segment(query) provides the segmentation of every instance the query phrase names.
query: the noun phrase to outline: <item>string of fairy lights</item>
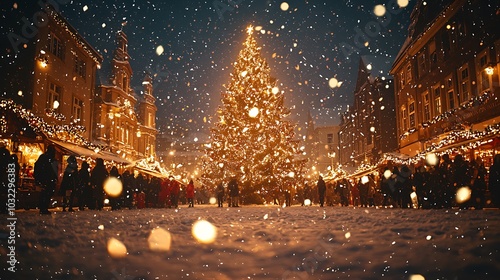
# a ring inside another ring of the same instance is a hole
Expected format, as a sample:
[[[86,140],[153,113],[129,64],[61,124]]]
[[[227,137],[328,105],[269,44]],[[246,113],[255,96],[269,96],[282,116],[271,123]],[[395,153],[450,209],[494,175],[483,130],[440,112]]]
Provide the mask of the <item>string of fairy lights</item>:
[[[476,106],[481,105],[487,102],[491,99],[492,93],[489,91],[485,91],[482,95],[473,97],[467,102],[463,104],[456,108],[454,108],[434,117],[430,120],[420,124],[421,127],[426,128],[442,121],[448,120],[453,117],[457,118],[457,112]],[[405,132],[400,136],[400,140],[404,139],[418,130],[416,127],[412,127]]]
[[[412,157],[404,158],[404,159],[396,155],[389,153],[384,154],[378,162],[374,164],[361,164],[349,177],[357,177],[358,174],[362,174],[370,171],[374,171],[388,161],[391,161],[398,165],[411,164],[417,164],[423,161],[429,153],[435,153],[438,157],[444,154],[465,153],[473,149],[476,149],[483,145],[494,141],[494,138],[500,136],[500,123],[487,126],[483,131],[462,130],[449,132],[449,134],[438,142],[430,145],[424,150]]]

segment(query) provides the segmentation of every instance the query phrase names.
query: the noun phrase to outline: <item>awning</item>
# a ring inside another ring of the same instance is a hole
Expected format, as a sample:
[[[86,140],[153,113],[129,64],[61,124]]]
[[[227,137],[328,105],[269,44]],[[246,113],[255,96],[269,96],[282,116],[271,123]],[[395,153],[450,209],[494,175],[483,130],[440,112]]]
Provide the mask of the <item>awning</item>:
[[[162,178],[168,178],[168,176],[161,173],[160,172],[146,169],[135,166],[134,169],[141,173],[144,173],[155,177]]]
[[[72,155],[79,156],[89,157],[94,159],[101,158],[104,160],[121,164],[130,164],[130,161],[126,160],[115,154],[105,151],[101,151],[97,152],[93,150],[74,144],[52,139],[48,139],[49,141],[68,153]]]

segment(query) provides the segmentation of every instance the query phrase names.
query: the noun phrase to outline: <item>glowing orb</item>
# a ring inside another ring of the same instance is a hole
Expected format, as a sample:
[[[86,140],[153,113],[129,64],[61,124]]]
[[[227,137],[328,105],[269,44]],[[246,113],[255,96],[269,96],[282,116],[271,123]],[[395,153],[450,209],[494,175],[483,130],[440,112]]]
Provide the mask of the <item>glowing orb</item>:
[[[214,197],[210,197],[209,202],[209,203],[213,205],[217,203],[217,199]]]
[[[383,175],[385,179],[389,179],[392,175],[392,172],[389,170],[385,170],[383,174]]]
[[[348,239],[352,236],[351,235],[350,232],[346,232],[348,233],[345,233],[345,238]]]
[[[306,206],[310,206],[311,204],[311,200],[309,199],[305,199],[304,202],[305,207]]]
[[[23,93],[20,89],[18,92],[18,96],[22,96],[23,94]]]
[[[279,92],[279,88],[277,87],[273,87],[272,89],[272,93],[275,94],[277,94]]]
[[[329,81],[329,85],[331,88],[335,88],[339,86],[338,81],[336,78],[331,78]]]
[[[114,177],[109,177],[104,183],[104,190],[106,193],[107,194],[112,197],[117,197],[122,193],[123,187],[122,183],[118,178]]]
[[[292,170],[291,172],[289,172],[288,176],[292,178],[296,175],[295,174]]]
[[[110,256],[114,258],[121,258],[125,257],[128,253],[127,252],[126,246],[121,242],[118,240],[114,238],[112,238],[108,240],[107,246],[107,250]]]
[[[375,132],[375,127],[371,126],[373,127],[370,127],[370,132]]]
[[[426,240],[431,240],[432,238],[432,236],[428,235],[426,238]]]
[[[361,179],[361,183],[364,184],[368,183],[369,182],[369,178],[367,176],[363,176]]]
[[[403,8],[405,7],[409,4],[409,0],[397,0],[397,4],[401,7],[399,8]]]
[[[99,225],[98,228],[100,230],[104,230],[104,225]]]
[[[437,155],[433,153],[430,153],[426,154],[426,161],[428,165],[434,166],[438,164],[439,163],[439,159]]]
[[[109,199],[105,198],[107,199],[104,199],[104,204],[109,204]]]
[[[224,163],[220,163],[217,165],[221,168],[224,167]]]
[[[88,7],[86,4],[83,8],[83,10],[85,13],[88,9]]]
[[[286,2],[282,2],[280,6],[280,9],[283,11],[287,11],[289,8],[289,4]]]
[[[156,49],[156,53],[159,57],[164,51],[164,49],[162,45],[159,45]]]
[[[268,219],[269,215],[267,214],[265,214],[263,218],[266,220]]]
[[[205,220],[200,220],[195,222],[192,229],[192,233],[198,242],[205,244],[213,243],[215,240],[217,236],[217,228],[209,222]]]
[[[248,113],[250,117],[254,118],[258,116],[257,115],[259,114],[259,109],[257,107],[253,107]]]
[[[463,203],[469,200],[471,196],[471,190],[469,187],[465,186],[458,189],[456,195],[456,199],[457,203]]]
[[[425,277],[419,274],[412,274],[414,275],[410,275],[409,280],[425,280]]]
[[[372,70],[372,66],[373,65],[369,64],[366,66],[367,70]]]
[[[375,6],[373,11],[375,15],[380,17],[384,15],[386,13],[386,9],[382,4],[381,6],[380,4]]]
[[[166,230],[161,228],[157,228],[152,230],[148,238],[148,244],[150,249],[154,251],[169,251],[171,246],[171,234]]]
[[[245,77],[246,76],[248,72],[247,71],[243,71],[241,74],[242,77]]]

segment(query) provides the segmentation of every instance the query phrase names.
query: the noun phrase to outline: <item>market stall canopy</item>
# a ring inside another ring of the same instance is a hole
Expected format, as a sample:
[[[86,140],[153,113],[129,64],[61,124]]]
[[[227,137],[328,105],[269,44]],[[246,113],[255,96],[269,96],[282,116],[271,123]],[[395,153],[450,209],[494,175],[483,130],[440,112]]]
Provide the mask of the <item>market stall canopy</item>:
[[[101,158],[104,160],[120,164],[127,165],[131,162],[117,155],[110,152],[104,151],[97,151],[93,150],[74,144],[57,140],[51,139],[47,139],[52,143],[68,153],[72,155],[79,156],[89,157],[94,159]]]

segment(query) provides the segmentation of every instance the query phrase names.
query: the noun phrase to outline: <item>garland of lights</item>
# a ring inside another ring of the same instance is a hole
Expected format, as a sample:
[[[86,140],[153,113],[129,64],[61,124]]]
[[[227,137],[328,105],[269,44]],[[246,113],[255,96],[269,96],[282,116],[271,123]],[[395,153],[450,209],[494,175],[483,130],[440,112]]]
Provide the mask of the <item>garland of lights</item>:
[[[438,150],[462,141],[487,138],[491,136],[496,136],[500,135],[500,123],[495,124],[487,127],[482,131],[472,131],[468,130],[454,131],[441,140],[439,143],[433,144],[428,147],[423,151],[414,156],[407,159],[402,159],[394,155],[386,153],[378,162],[372,165],[368,164],[362,164],[348,177],[354,177],[358,174],[369,171],[374,170],[387,161],[391,161],[401,165],[406,164],[415,164],[424,159],[428,153],[433,153]],[[440,155],[453,153],[461,150],[465,151],[476,148],[490,141],[491,140],[480,140],[467,143],[458,147],[453,147],[435,154]]]
[[[81,36],[78,35],[71,31],[68,25],[64,19],[55,11],[51,10],[49,14],[55,22],[63,28],[65,29],[65,30],[80,47],[85,50],[85,51],[94,61],[97,65],[100,65],[100,57],[95,56],[92,49],[88,47],[86,43],[82,40]]]
[[[456,115],[457,112],[463,110],[486,103],[491,97],[491,92],[487,91],[482,94],[483,95],[473,97],[467,102],[458,107],[441,114],[428,121],[424,122],[420,124],[421,127],[426,128],[439,122],[447,119]],[[416,132],[418,130],[414,127],[408,130],[400,136],[400,140],[404,139],[408,136]],[[452,127],[451,130],[458,127]]]
[[[84,126],[78,125],[50,125],[42,118],[34,114],[29,110],[24,108],[20,105],[11,100],[0,100],[0,109],[11,112],[27,122],[30,127],[36,132],[45,134],[51,138],[67,141],[63,136],[69,137],[76,144],[92,150],[99,150],[103,148],[90,142],[81,135],[86,130]],[[4,130],[3,126],[8,124],[2,122],[2,127],[0,130]]]

